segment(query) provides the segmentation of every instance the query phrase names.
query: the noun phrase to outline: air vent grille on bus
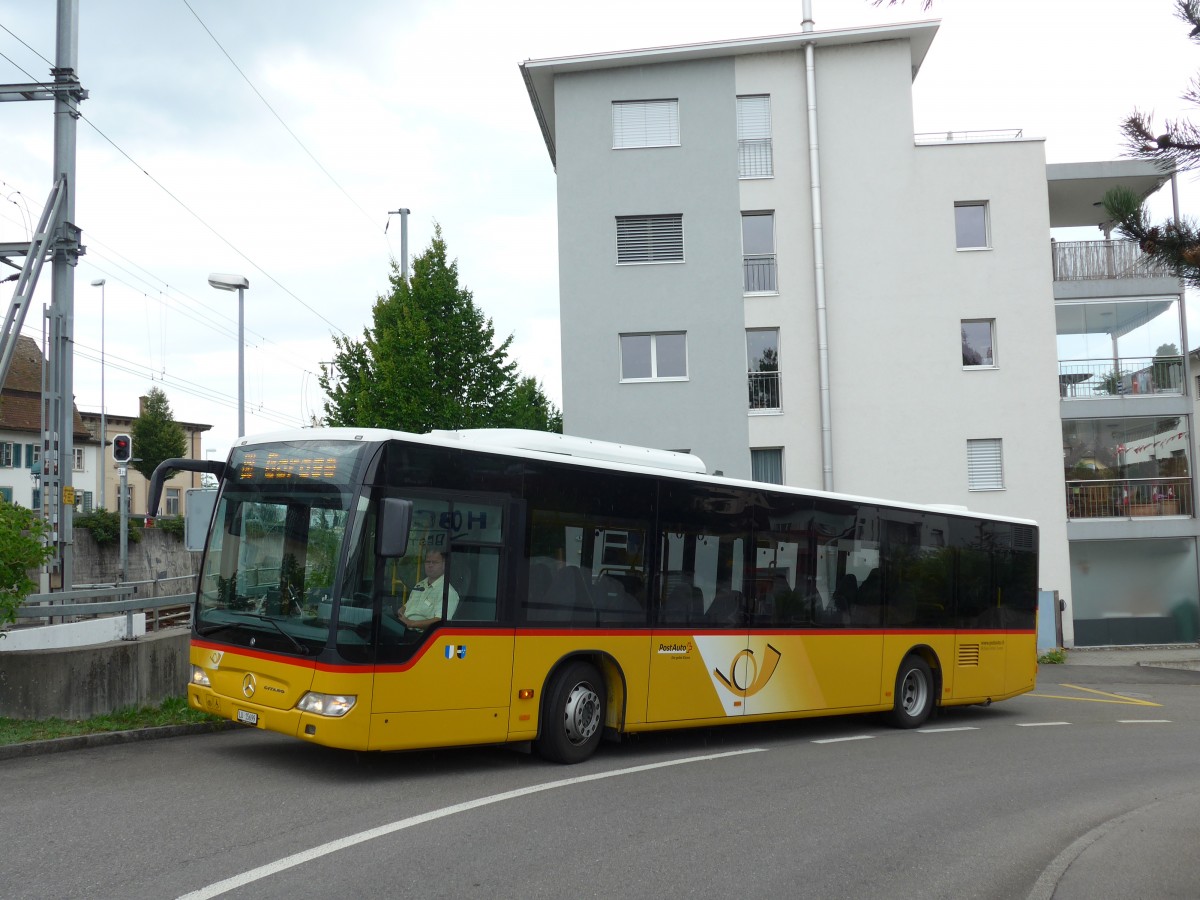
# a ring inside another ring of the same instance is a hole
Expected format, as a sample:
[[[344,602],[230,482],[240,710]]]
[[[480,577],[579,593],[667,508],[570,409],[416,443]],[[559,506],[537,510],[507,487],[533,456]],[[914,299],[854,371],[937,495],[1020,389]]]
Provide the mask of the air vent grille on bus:
[[[1021,550],[1033,550],[1035,545],[1034,535],[1035,531],[1032,527],[1023,525],[1013,525],[1013,542],[1014,548]]]
[[[980,660],[980,644],[965,644],[959,646],[958,655],[958,665],[961,667],[978,667]]]

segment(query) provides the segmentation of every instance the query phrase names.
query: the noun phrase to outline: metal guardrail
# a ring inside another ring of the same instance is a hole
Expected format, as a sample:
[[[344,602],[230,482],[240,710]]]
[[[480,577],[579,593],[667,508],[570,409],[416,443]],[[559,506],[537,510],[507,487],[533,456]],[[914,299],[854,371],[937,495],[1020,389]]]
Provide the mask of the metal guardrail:
[[[158,586],[165,582],[187,580],[194,584],[196,576],[186,575],[149,581],[131,582],[115,585],[85,585],[72,590],[29,595],[15,613],[17,620],[76,618],[92,618],[124,613],[126,620],[126,640],[133,640],[133,613],[140,611],[154,612],[153,620],[147,624],[151,631],[158,631],[163,624],[190,624],[191,610],[194,595],[190,592],[163,596],[132,597],[141,585],[152,585],[157,595]],[[169,616],[159,615],[163,608],[180,608],[184,612]]]
[[[1066,485],[1066,504],[1069,519],[1096,518],[1130,518],[1192,515],[1191,492],[1191,479],[1187,477],[1169,478],[1140,478],[1067,480]]]
[[[1168,394],[1178,395],[1184,393],[1183,360],[1181,356],[1145,356],[1078,360],[1059,360],[1060,398],[1067,399],[1086,397],[1099,397]]]
[[[913,136],[917,145],[953,142],[998,141],[1019,140],[1023,135],[1023,129],[992,129],[984,130],[946,131],[917,133]]]

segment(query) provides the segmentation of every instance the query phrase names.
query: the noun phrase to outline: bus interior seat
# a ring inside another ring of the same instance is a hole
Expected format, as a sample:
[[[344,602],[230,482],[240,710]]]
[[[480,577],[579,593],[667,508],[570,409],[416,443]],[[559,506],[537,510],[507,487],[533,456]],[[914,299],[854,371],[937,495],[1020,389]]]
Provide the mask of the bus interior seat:
[[[669,624],[687,624],[699,620],[703,615],[703,591],[691,583],[690,579],[686,577],[675,583],[666,596],[662,609],[663,622]]]
[[[839,580],[833,593],[834,607],[838,612],[847,613],[856,601],[858,590],[857,578],[851,573],[846,573]]]
[[[745,606],[742,599],[742,594],[727,588],[719,588],[716,592],[713,602],[707,611],[705,617],[708,622],[715,624],[741,624],[744,620]]]
[[[541,619],[553,621],[564,621],[588,624],[594,624],[596,619],[595,612],[584,576],[577,566],[564,566],[555,573],[549,587]]]
[[[591,593],[599,621],[604,622],[635,622],[644,621],[644,610],[636,598],[630,595],[621,581],[610,575],[601,574],[594,582]]]

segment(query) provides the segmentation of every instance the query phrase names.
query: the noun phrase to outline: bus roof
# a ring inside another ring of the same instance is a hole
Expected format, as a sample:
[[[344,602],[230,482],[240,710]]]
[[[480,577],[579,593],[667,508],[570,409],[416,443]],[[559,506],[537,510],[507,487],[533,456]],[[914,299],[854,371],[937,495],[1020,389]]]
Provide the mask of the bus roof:
[[[329,428],[298,428],[239,438],[234,447],[277,442],[327,440],[373,442],[400,440],[429,445],[457,448],[585,466],[602,462],[604,468],[639,474],[669,474],[683,479],[724,486],[771,490],[797,495],[819,497],[925,512],[965,516],[1036,526],[1036,521],[1027,518],[975,511],[960,505],[934,502],[926,504],[739,479],[708,473],[702,460],[696,455],[523,429],[486,429],[436,430],[422,435],[390,429],[333,427]]]

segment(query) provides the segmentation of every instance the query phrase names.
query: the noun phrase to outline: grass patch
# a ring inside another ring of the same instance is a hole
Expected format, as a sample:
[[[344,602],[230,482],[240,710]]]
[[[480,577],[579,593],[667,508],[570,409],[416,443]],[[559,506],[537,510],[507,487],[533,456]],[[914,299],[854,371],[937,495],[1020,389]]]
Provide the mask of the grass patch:
[[[186,697],[166,699],[159,707],[129,708],[84,720],[68,720],[53,718],[45,720],[20,720],[0,717],[0,745],[4,745],[105,732],[136,730],[161,726],[191,724],[221,721],[217,718],[190,708]]]
[[[1038,657],[1039,664],[1064,664],[1067,658],[1065,649],[1060,648],[1050,650]]]

